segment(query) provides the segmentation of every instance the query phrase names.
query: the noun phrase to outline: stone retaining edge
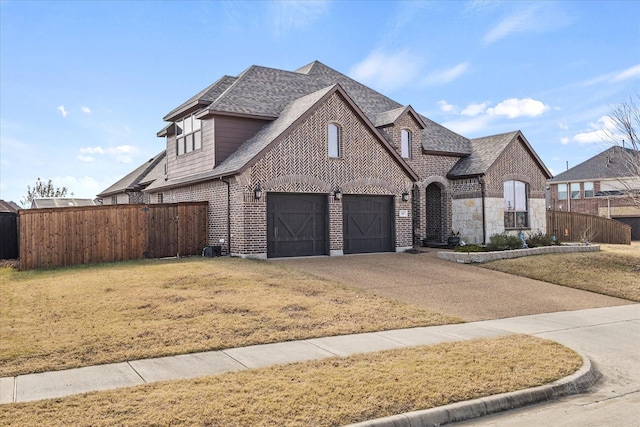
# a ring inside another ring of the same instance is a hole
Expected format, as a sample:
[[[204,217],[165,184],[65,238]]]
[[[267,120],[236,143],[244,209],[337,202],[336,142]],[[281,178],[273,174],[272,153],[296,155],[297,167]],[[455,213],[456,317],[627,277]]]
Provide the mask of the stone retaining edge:
[[[349,425],[344,427],[437,427],[451,423],[468,420],[559,398],[565,396],[587,392],[593,387],[600,378],[600,373],[586,356],[582,355],[583,366],[575,373],[546,385],[455,403],[439,407],[380,418]]]
[[[600,245],[560,245],[558,246],[548,246],[542,247],[502,251],[482,252],[465,252],[439,251],[437,254],[438,258],[449,261],[468,264],[473,263],[483,263],[500,259],[517,258],[527,256],[555,253],[590,252],[596,252],[600,250]]]

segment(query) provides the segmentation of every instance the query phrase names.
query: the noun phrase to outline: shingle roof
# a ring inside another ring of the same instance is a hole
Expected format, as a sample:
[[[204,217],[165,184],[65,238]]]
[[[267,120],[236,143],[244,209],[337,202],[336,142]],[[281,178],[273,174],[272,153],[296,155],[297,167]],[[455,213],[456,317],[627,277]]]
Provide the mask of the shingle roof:
[[[8,202],[3,200],[0,200],[0,212],[17,212],[20,208],[17,204],[11,201]]]
[[[432,154],[448,154],[464,156],[471,154],[470,140],[423,116],[420,116],[426,126],[422,131],[422,145],[424,152]]]
[[[232,154],[213,170],[166,181],[158,180],[148,186],[147,190],[155,190],[177,186],[183,184],[204,181],[211,179],[230,175],[240,172],[254,160],[264,150],[279,137],[285,133],[291,126],[306,115],[321,99],[334,92],[343,90],[339,84],[335,84],[294,100],[282,110],[278,118],[267,124],[255,135],[246,141]],[[401,160],[393,149],[385,145],[389,152],[396,157],[409,174],[413,174],[409,167]],[[379,134],[379,138],[384,141],[383,135]],[[342,95],[349,97],[345,90]],[[376,132],[375,128],[371,128]]]
[[[518,138],[521,139],[525,146],[544,173],[550,178],[551,174],[520,131],[511,132],[484,137],[470,140],[470,144],[471,152],[469,156],[461,159],[451,170],[447,175],[452,178],[459,178],[467,176],[476,176],[485,174],[512,141]]]
[[[614,146],[591,158],[559,174],[548,181],[551,182],[562,182],[588,180],[614,179],[616,178],[637,176],[629,166],[628,162],[631,156],[636,156],[640,162],[640,152],[632,149]]]
[[[195,95],[167,114],[164,118],[165,121],[169,121],[173,119],[183,111],[185,111],[199,104],[207,105],[216,99],[236,81],[237,77],[224,76],[223,77]]]
[[[46,208],[65,207],[88,206],[92,206],[96,203],[91,199],[65,198],[41,198],[37,199],[33,199],[31,208]]]
[[[161,160],[165,159],[166,150],[162,151],[143,164],[97,195],[100,197],[107,197],[118,193],[122,193],[128,191],[140,191],[145,188],[145,185],[163,176],[164,170]]]

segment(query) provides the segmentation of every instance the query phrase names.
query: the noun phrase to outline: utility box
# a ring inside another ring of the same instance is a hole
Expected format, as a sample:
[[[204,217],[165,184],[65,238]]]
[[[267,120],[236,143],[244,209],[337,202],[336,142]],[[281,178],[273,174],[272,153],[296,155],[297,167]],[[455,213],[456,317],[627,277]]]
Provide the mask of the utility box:
[[[202,256],[205,257],[217,257],[221,256],[222,252],[222,247],[218,245],[214,246],[205,246],[203,249]]]

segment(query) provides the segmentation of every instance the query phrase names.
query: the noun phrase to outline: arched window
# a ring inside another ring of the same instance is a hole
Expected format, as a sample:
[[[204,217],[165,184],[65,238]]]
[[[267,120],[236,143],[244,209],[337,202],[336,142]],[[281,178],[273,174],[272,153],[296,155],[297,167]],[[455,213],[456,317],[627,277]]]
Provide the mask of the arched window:
[[[410,131],[402,128],[401,133],[401,157],[404,158],[410,158],[411,156],[411,143],[412,135]]]
[[[529,227],[528,218],[528,185],[524,182],[512,180],[512,181],[504,181],[504,223],[505,229],[514,229],[527,228]]]
[[[328,125],[328,156],[332,158],[337,158],[341,157],[340,136],[340,128],[336,124],[330,123]]]

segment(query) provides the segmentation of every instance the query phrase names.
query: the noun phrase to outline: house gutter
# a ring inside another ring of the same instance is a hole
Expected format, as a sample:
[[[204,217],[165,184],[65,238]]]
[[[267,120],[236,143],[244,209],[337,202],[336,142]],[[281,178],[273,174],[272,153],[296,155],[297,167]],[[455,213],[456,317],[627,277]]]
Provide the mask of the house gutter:
[[[481,195],[482,223],[482,238],[483,244],[486,244],[486,226],[485,203],[485,199],[486,193],[484,175],[482,175],[478,177],[479,182],[481,186]]]

